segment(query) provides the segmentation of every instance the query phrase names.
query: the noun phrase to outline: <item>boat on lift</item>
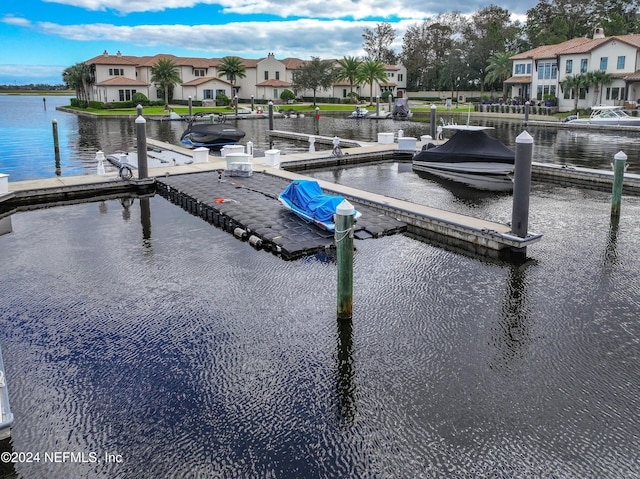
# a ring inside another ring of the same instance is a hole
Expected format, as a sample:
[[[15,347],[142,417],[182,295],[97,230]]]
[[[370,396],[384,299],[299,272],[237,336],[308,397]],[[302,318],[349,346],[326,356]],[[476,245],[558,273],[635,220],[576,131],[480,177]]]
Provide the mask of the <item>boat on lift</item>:
[[[243,131],[233,126],[222,123],[196,123],[190,121],[188,127],[183,133],[180,140],[183,145],[194,148],[198,147],[219,148],[231,144],[236,144],[247,134]]]

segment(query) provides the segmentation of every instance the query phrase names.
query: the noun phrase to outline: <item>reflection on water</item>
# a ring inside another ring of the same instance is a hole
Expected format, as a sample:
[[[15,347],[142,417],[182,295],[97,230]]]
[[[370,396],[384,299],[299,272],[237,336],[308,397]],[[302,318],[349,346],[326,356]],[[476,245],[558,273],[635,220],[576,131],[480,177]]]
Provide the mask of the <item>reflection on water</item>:
[[[411,477],[608,478],[633,477],[637,470],[640,395],[638,354],[640,260],[637,254],[640,200],[625,197],[619,224],[609,229],[609,206],[603,193],[552,187],[534,188],[532,220],[546,236],[530,253],[536,260],[517,266],[463,256],[400,236],[356,242],[353,321],[335,322],[335,264],[317,258],[288,262],[251,247],[159,197],[115,200],[13,214],[13,231],[0,237],[0,252],[4,273],[0,278],[0,335],[16,422],[11,447],[15,451],[79,451],[122,454],[123,463],[16,463],[17,477],[79,478],[116,477]],[[471,203],[448,195],[455,206],[490,211],[501,208],[502,196]],[[415,181],[403,172],[389,181]]]
[[[47,109],[43,110],[41,97],[0,96],[0,152],[0,171],[11,175],[11,181],[35,178],[53,177],[58,173],[65,176],[96,172],[95,153],[100,149],[106,154],[133,149],[136,145],[134,120],[78,117],[74,114],[54,110],[56,106],[69,105],[70,97],[47,97]],[[636,141],[637,132],[593,132],[589,130],[571,130],[530,124],[526,129],[534,139],[534,161],[609,169],[614,155],[622,149],[631,160],[640,156],[640,143]],[[320,135],[375,142],[379,132],[396,132],[403,129],[404,135],[417,138],[430,132],[430,124],[417,121],[365,120],[347,119],[348,112],[326,113],[320,118]],[[515,146],[515,139],[525,128],[522,121],[472,117],[472,123],[494,127],[492,134],[509,146]],[[247,133],[243,142],[253,141],[258,156],[271,147],[267,134],[268,119],[235,121],[236,125]],[[184,122],[148,120],[146,136],[177,145],[186,126]],[[314,115],[307,115],[303,118],[274,118],[274,129],[315,134]],[[308,150],[308,144],[273,139],[273,147],[282,150],[283,154]],[[52,119],[58,120],[61,162],[57,169],[55,162],[52,134]],[[442,113],[444,120],[462,123],[467,121],[467,116]],[[629,172],[640,172],[640,164],[629,160]]]

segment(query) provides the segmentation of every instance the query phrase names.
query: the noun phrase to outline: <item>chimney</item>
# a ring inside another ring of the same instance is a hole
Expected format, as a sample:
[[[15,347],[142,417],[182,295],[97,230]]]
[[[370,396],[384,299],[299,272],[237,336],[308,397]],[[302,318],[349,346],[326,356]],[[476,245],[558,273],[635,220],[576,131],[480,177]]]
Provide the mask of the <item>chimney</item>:
[[[105,49],[103,53],[104,56],[108,56],[108,51]]]
[[[605,38],[605,36],[604,29],[601,27],[596,27],[594,32],[593,39],[600,39]]]
[[[119,57],[121,57],[121,52],[118,50],[116,55]]]

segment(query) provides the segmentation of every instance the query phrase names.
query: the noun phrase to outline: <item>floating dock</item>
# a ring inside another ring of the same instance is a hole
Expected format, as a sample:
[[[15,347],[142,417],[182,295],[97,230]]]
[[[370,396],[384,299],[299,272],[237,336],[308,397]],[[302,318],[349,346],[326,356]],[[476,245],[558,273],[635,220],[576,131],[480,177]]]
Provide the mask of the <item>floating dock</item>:
[[[150,178],[140,180],[119,178],[117,174],[64,177],[10,183],[8,192],[0,195],[0,216],[45,205],[62,204],[128,195],[132,196],[159,193],[185,209],[256,247],[271,251],[286,259],[294,259],[333,247],[333,235],[305,222],[283,208],[277,200],[278,195],[292,180],[306,177],[293,170],[385,161],[410,161],[415,150],[399,150],[397,144],[356,143],[360,145],[346,148],[341,156],[334,156],[330,150],[280,156],[281,169],[269,166],[265,158],[253,158],[253,177],[228,177],[220,173],[226,166],[226,159],[209,155],[207,162],[148,169]],[[430,241],[487,256],[509,259],[513,253],[520,255],[530,245],[541,239],[542,235],[531,233],[525,238],[514,236],[507,225],[449,212],[325,181],[318,181],[325,192],[344,196],[364,214],[357,224],[356,238],[365,239],[406,232]],[[613,172],[538,163],[534,163],[532,174],[534,179],[611,190]],[[625,174],[624,187],[627,194],[640,194],[640,175]],[[190,150],[148,139],[152,146],[189,154]],[[287,137],[308,141],[309,135],[290,133]],[[332,143],[334,138],[323,137]]]

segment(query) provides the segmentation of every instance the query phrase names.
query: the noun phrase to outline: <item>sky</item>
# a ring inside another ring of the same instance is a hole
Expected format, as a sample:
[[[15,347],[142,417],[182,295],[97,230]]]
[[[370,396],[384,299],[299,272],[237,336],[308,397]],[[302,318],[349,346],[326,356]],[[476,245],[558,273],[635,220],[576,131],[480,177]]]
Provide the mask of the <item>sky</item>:
[[[456,11],[469,14],[492,4],[508,10],[514,19],[525,20],[527,10],[537,5],[537,0],[346,0],[23,0],[0,0],[0,84],[18,85],[36,83],[62,84],[62,71],[69,66],[88,60],[107,51],[114,55],[118,50],[124,55],[142,56],[163,53],[189,57],[218,58],[233,55],[248,59],[264,58],[271,52],[279,59],[293,57],[305,60],[314,56],[322,58],[341,58],[345,56],[362,56],[363,33],[366,28],[374,29],[378,23],[387,22],[393,24],[397,37],[393,49],[401,52],[402,36],[407,27],[434,17],[440,13]]]

